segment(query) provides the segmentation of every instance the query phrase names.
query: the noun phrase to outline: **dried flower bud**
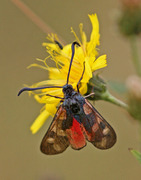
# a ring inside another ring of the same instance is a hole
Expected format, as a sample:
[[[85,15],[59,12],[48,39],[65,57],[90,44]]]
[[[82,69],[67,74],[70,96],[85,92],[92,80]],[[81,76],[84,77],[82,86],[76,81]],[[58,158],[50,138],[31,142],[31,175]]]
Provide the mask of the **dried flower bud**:
[[[134,8],[138,8],[141,4],[141,0],[121,0],[122,4],[124,8],[129,8],[133,9]]]
[[[123,9],[122,12],[120,19],[119,17],[119,22],[118,22],[120,29],[121,33],[127,36],[133,35],[137,35],[141,33],[141,0],[122,0]]]
[[[131,76],[127,79],[126,83],[128,90],[128,99],[129,109],[129,113],[136,119],[141,120],[141,78],[137,76],[133,75],[135,76]]]

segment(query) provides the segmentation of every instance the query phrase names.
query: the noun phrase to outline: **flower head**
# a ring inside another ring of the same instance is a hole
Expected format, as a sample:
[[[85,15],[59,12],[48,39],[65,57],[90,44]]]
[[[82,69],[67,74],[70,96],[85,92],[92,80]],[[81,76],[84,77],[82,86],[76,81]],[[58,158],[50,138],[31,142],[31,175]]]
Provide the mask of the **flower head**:
[[[92,26],[92,30],[89,42],[83,29],[83,24],[80,24],[80,29],[81,41],[72,29],[71,30],[80,46],[75,47],[75,52],[71,68],[69,79],[69,84],[71,84],[76,91],[78,81],[80,80],[84,67],[84,61],[85,63],[85,71],[82,79],[80,85],[79,90],[82,95],[87,92],[87,85],[92,77],[93,76],[93,72],[97,70],[106,66],[106,55],[102,55],[97,58],[98,54],[97,47],[100,44],[99,41],[100,36],[99,31],[99,23],[96,14],[89,15]],[[70,63],[70,60],[72,55],[71,44],[63,46],[58,39],[57,35],[52,34],[48,36],[49,43],[43,43],[43,46],[45,46],[49,56],[43,60],[37,59],[37,60],[44,64],[43,65],[33,64],[29,66],[36,66],[44,69],[49,72],[49,79],[32,85],[32,89],[33,88],[44,86],[62,86],[66,84],[68,71]],[[56,111],[56,107],[60,101],[59,99],[45,95],[47,94],[55,96],[63,97],[63,93],[61,88],[47,88],[41,90],[32,92],[36,100],[40,103],[45,104],[44,108],[33,124],[32,123],[31,129],[32,133],[36,133],[40,127],[44,124],[45,120],[52,114],[53,116]],[[56,63],[56,67],[50,67],[47,65],[47,61],[49,58]]]

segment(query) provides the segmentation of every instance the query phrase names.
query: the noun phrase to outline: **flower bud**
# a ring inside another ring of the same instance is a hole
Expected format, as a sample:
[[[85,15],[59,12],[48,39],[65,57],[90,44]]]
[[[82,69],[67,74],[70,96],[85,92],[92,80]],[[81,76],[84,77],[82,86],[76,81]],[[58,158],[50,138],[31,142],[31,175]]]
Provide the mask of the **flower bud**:
[[[94,93],[94,97],[90,97],[87,99],[94,100],[99,100],[103,99],[103,95],[106,91],[107,89],[106,84],[102,78],[98,76],[98,73],[97,75],[93,75],[93,76],[90,80],[89,84],[88,85],[88,89],[87,94]]]

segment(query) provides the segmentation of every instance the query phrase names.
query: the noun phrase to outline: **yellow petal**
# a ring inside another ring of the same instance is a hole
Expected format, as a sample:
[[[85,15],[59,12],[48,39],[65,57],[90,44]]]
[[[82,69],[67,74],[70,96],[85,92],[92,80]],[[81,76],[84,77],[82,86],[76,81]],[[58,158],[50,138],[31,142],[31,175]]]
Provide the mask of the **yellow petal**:
[[[107,66],[106,55],[103,55],[99,57],[94,61],[92,68],[92,71],[95,71],[96,70],[104,67]]]
[[[56,98],[47,96],[46,95],[41,97],[38,95],[34,95],[35,100],[39,103],[42,104],[47,104],[45,103],[49,104],[53,104],[57,102],[58,102]],[[61,97],[60,95],[59,97]],[[56,94],[55,93],[55,95],[56,95]]]
[[[74,61],[76,65],[76,62],[78,65],[78,61],[82,66],[83,64],[86,53],[85,51],[85,47],[83,45],[80,47],[75,48],[75,53],[73,63]]]
[[[81,86],[79,90],[80,90],[80,94],[83,95],[87,92],[87,83],[81,83]]]
[[[92,76],[92,70],[90,66],[90,65],[86,59],[85,64],[85,73],[88,79],[90,79]],[[82,80],[84,80],[83,78]]]
[[[57,109],[56,108],[57,104],[59,103],[60,99],[56,99],[56,102],[53,104],[47,104],[45,105],[46,109],[50,114],[50,115],[54,115],[55,114]]]
[[[93,15],[89,15],[90,20],[92,24],[92,30],[90,40],[87,47],[87,52],[89,56],[91,53],[93,54],[97,52],[95,48],[96,48],[96,45],[99,45],[99,40],[100,36],[99,31],[99,24],[98,19],[96,14],[91,14]]]
[[[93,27],[90,39],[90,41],[93,41],[97,44],[95,45],[99,45],[99,22],[96,14],[91,14],[93,15],[89,15],[90,20],[92,24],[92,29]]]
[[[71,56],[72,51],[71,50],[71,45],[73,44],[69,44],[65,46],[64,46],[61,52],[61,54],[67,57],[68,57],[69,53]]]
[[[39,114],[41,115],[39,115],[31,126],[30,129],[32,133],[33,134],[34,134],[42,127],[46,120],[49,116],[50,115],[48,111],[46,110],[43,111]]]
[[[50,68],[48,69],[49,71],[49,79],[62,79],[62,75],[58,69],[56,68]]]
[[[46,102],[42,101],[42,97],[41,99],[38,95],[34,95],[35,100],[39,103],[44,103]]]
[[[59,79],[53,80],[55,79],[51,80],[47,80],[39,82],[33,85],[32,87],[38,87],[52,85],[65,85],[63,84],[67,81],[65,80],[61,80],[63,79],[57,80]]]

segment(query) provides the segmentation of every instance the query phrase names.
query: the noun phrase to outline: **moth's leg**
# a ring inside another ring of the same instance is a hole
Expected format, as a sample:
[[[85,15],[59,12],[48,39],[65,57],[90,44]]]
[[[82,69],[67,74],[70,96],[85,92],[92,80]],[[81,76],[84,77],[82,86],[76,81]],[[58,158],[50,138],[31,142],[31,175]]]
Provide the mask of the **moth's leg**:
[[[63,100],[64,98],[57,96],[55,96],[48,94],[45,95],[48,96],[61,99]]]
[[[96,93],[92,93],[90,94],[83,97],[86,98],[87,98],[95,94]]]

